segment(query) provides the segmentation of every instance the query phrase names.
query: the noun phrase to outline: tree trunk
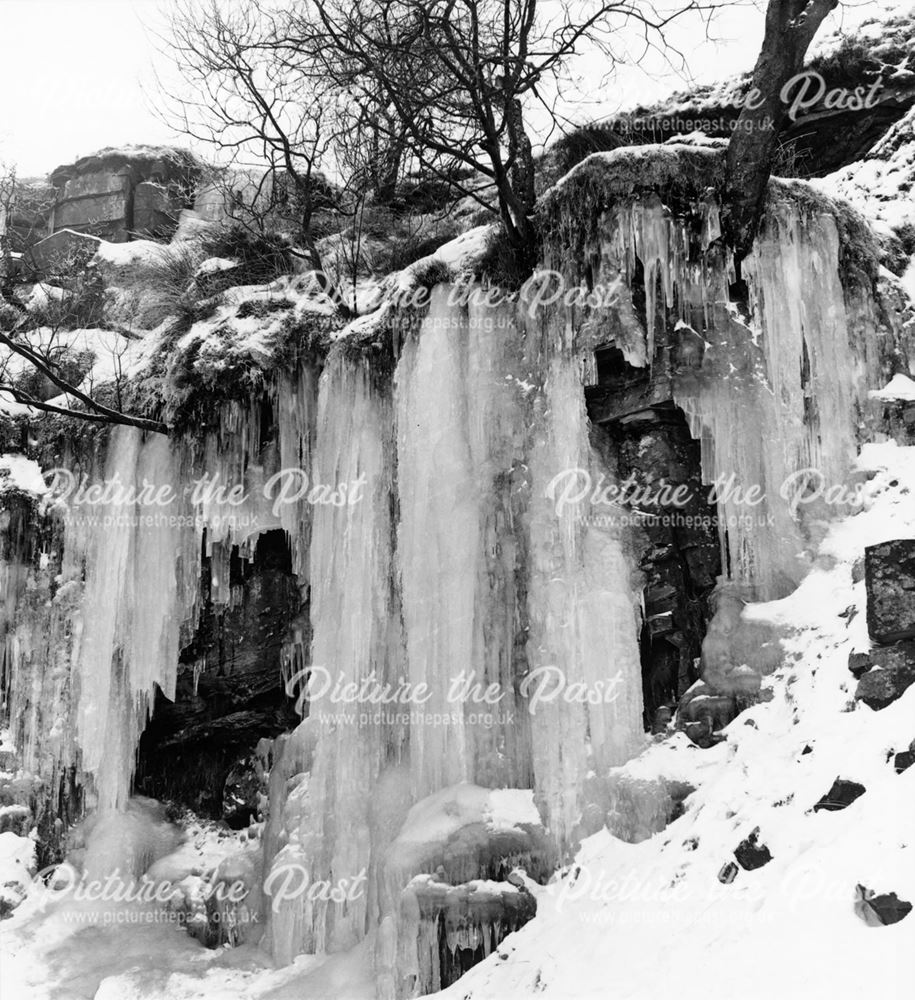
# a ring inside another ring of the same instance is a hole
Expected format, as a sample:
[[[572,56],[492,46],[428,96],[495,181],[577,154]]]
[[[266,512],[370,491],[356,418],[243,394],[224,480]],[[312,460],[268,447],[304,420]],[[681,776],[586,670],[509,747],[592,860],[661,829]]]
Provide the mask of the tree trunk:
[[[746,256],[752,246],[763,210],[771,168],[788,112],[782,93],[787,83],[802,70],[807,49],[824,18],[837,6],[839,0],[769,0],[766,16],[764,41],[754,70],[749,98],[742,109],[727,151],[724,217],[725,232],[738,263]]]
[[[511,215],[512,227],[508,230],[523,266],[532,270],[535,264],[537,235],[532,219],[536,203],[535,176],[532,147],[525,128],[521,103],[517,96],[506,92],[504,99],[505,120],[508,139],[508,155],[507,196],[501,197]]]

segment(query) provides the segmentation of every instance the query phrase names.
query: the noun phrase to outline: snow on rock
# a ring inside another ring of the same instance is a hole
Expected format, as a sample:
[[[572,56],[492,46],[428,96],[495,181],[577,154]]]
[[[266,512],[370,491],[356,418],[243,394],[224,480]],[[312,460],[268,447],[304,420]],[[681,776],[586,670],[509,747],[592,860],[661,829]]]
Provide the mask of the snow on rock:
[[[29,293],[19,295],[23,304],[29,311],[45,309],[54,301],[59,302],[65,298],[67,293],[63,288],[39,282],[32,286]]]
[[[10,489],[36,496],[44,496],[49,489],[43,478],[41,468],[36,462],[21,455],[5,454],[0,458],[0,494]]]
[[[148,870],[148,874],[152,877],[177,883],[189,876],[200,876],[209,877],[227,857],[245,847],[249,840],[248,830],[234,831],[215,821],[202,820],[189,813],[181,823],[183,839],[174,850],[156,860]]]
[[[423,306],[429,303],[429,288],[436,283],[466,280],[472,275],[484,256],[497,230],[494,225],[481,225],[467,231],[440,246],[431,254],[386,277],[382,281],[357,290],[357,318],[345,326],[336,334],[336,338],[365,341],[382,334],[404,309],[411,306]]]
[[[25,404],[20,403],[13,399],[8,392],[0,391],[0,415],[12,418],[19,417],[33,412],[32,408]]]
[[[238,266],[240,261],[230,258],[211,257],[204,260],[198,267],[195,272],[195,276],[207,275],[229,270]]]
[[[485,251],[493,234],[493,227],[489,225],[481,225],[467,231],[438,247],[432,255],[436,259],[450,268],[457,273],[474,266]]]
[[[464,827],[479,823],[488,831],[517,832],[520,825],[541,826],[541,819],[533,800],[533,791],[526,789],[487,789],[465,782],[441,790],[423,799],[411,808],[394,844],[401,845],[443,843]]]
[[[25,897],[35,873],[35,842],[31,837],[21,836],[11,831],[7,830],[0,834],[0,918],[5,916],[19,905]]]
[[[155,263],[163,260],[168,251],[168,245],[149,240],[140,239],[121,243],[114,243],[102,240],[93,260],[119,266],[141,263]]]
[[[898,372],[883,389],[870,391],[869,397],[884,400],[898,400],[915,401],[915,382],[912,378]]]

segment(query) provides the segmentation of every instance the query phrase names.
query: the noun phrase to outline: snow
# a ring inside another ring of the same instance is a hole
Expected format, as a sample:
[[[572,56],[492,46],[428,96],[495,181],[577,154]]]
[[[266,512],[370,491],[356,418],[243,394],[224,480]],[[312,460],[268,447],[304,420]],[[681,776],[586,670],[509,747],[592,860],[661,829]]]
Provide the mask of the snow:
[[[517,831],[521,823],[541,827],[541,818],[534,804],[532,791],[527,789],[488,789],[465,782],[439,790],[412,806],[394,844],[408,845],[444,843],[462,828],[480,823],[490,831]]]
[[[40,466],[36,462],[21,455],[5,454],[0,457],[0,493],[11,488],[25,493],[29,493],[35,496],[42,496],[47,493],[48,487],[44,480]]]
[[[432,257],[452,269],[456,274],[474,265],[486,250],[493,233],[493,227],[489,225],[482,225],[470,229],[444,244],[435,251]]]
[[[239,260],[228,258],[211,257],[206,259],[200,264],[195,273],[198,277],[232,269],[239,265]]]
[[[912,301],[915,302],[915,257],[913,257],[903,275],[901,281],[903,287]]]
[[[200,386],[211,384],[224,372],[238,373],[246,365],[265,373],[275,366],[278,350],[286,345],[285,335],[290,319],[312,321],[316,330],[333,329],[335,313],[333,305],[325,296],[315,294],[300,277],[283,277],[264,285],[234,286],[223,293],[211,316],[196,322],[178,341],[168,363],[186,381],[188,373],[183,357],[190,358],[190,369]],[[248,316],[238,315],[241,305],[250,308]]]
[[[58,352],[88,368],[79,388],[91,394],[102,385],[117,380],[123,384],[140,373],[158,352],[162,337],[168,324],[164,323],[140,339],[128,338],[114,330],[95,328],[68,330],[55,330],[48,327],[40,327],[24,333],[24,341],[40,353],[51,354]],[[32,413],[32,408],[16,402],[5,393],[0,393],[0,411],[15,416]],[[18,355],[11,355],[5,363],[8,376],[20,375],[31,370],[28,362]],[[80,405],[64,393],[46,401],[61,406]]]
[[[20,836],[8,830],[0,834],[0,918],[6,909],[12,909],[20,904],[30,887],[35,870],[35,842],[33,838]]]
[[[0,414],[13,418],[33,413],[32,408],[13,399],[8,392],[0,391]]]
[[[885,400],[898,400],[915,401],[915,381],[908,376],[898,372],[883,389],[869,391],[869,397]]]
[[[44,283],[36,283],[26,296],[21,296],[24,306],[31,311],[46,309],[52,301],[61,301],[67,296],[64,289]]]
[[[864,158],[820,179],[811,182],[813,186],[835,197],[845,199],[877,225],[891,229],[899,229],[910,223],[915,216],[915,108],[911,108],[876,144]]]
[[[140,263],[155,263],[163,259],[167,253],[168,245],[148,240],[140,239],[122,243],[114,243],[102,240],[93,259],[117,266],[124,266]]]

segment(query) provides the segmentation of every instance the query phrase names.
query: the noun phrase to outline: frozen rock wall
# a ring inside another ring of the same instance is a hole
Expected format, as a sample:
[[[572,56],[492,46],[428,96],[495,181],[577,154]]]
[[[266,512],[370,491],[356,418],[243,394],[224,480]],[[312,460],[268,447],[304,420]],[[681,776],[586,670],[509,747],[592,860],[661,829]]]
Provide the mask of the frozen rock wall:
[[[209,557],[211,602],[232,604],[231,559],[252,559],[263,532],[283,530],[309,622],[291,622],[283,680],[304,721],[277,744],[262,851],[268,946],[282,964],[303,953],[346,950],[370,939],[381,997],[409,997],[448,980],[529,915],[529,902],[507,887],[513,859],[541,879],[588,833],[607,823],[622,799],[601,783],[642,746],[641,579],[636,570],[647,540],[623,504],[609,511],[598,490],[560,496],[556,479],[572,471],[609,490],[619,481],[614,443],[587,415],[584,388],[599,375],[594,352],[612,345],[632,372],[643,372],[652,400],[681,407],[701,444],[704,478],[717,486],[722,563],[733,585],[770,597],[790,591],[833,508],[816,485],[845,484],[868,397],[890,368],[909,365],[904,335],[880,296],[876,252],[862,224],[803,186],[774,184],[762,234],[740,277],[721,242],[715,191],[722,165],[715,151],[672,146],[588,159],[544,200],[544,263],[562,277],[564,295],[545,301],[534,288],[496,306],[466,293],[480,286],[439,284],[427,305],[393,331],[389,307],[330,338],[325,355],[279,374],[250,399],[213,402],[204,425],[167,440],[120,428],[77,464],[90,483],[118,481],[128,492],[96,510],[46,508],[56,549],[32,566],[6,642],[7,689],[25,766],[56,788],[65,769],[76,769],[103,818],[126,810],[138,738],[155,690],[174,695],[178,650],[199,621],[201,558]],[[146,520],[148,489],[173,487],[169,513],[188,516],[180,525]],[[6,576],[23,592],[21,564]],[[745,494],[753,486],[765,494],[753,504]]]

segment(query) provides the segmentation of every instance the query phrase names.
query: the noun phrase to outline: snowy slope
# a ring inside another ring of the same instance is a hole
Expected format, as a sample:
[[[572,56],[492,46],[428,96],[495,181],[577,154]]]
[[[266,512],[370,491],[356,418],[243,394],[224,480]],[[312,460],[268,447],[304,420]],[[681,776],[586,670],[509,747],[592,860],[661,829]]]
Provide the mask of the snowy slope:
[[[882,226],[897,230],[915,226],[915,108],[912,108],[863,159],[812,183],[829,195],[847,200],[872,221]]]
[[[855,682],[847,667],[849,652],[868,649],[864,585],[854,568],[866,545],[915,534],[915,449],[888,444],[865,446],[861,466],[874,472],[866,510],[835,525],[821,546],[819,562],[794,594],[781,601],[749,606],[747,616],[784,627],[785,665],[770,679],[771,701],[748,709],[727,728],[727,741],[709,750],[698,750],[681,734],[658,742],[618,772],[649,782],[661,776],[688,782],[697,790],[686,800],[686,813],[661,833],[638,844],[623,843],[604,831],[586,840],[570,873],[539,892],[537,917],[441,996],[464,1000],[603,997],[612,981],[614,998],[653,1000],[672,991],[679,999],[717,995],[749,999],[873,996],[911,997],[911,957],[915,939],[915,917],[889,926],[868,926],[856,910],[856,884],[915,902],[915,767],[897,775],[891,757],[915,740],[915,687],[879,713],[853,701]],[[773,860],[755,871],[740,870],[729,885],[718,880],[719,871],[734,858],[734,849],[756,829]],[[840,775],[866,786],[867,792],[844,811],[810,811]]]

